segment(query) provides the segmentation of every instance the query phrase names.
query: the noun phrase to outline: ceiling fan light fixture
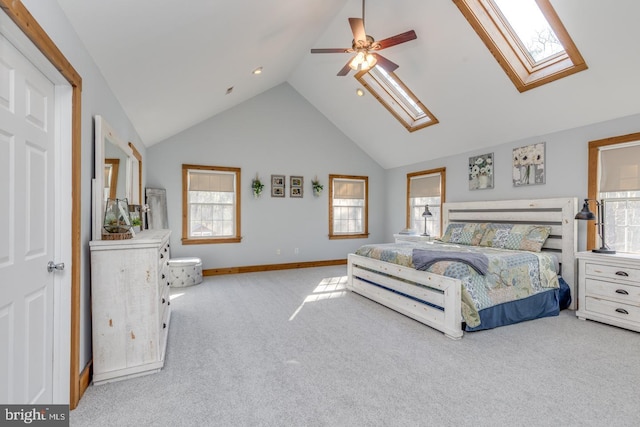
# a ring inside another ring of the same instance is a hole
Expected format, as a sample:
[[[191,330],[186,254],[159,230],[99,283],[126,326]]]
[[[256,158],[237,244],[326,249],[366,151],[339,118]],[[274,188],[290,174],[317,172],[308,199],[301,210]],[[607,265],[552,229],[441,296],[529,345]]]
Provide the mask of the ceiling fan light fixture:
[[[372,54],[366,51],[359,51],[349,64],[349,66],[351,69],[356,71],[367,70],[375,66],[377,62],[376,57]]]

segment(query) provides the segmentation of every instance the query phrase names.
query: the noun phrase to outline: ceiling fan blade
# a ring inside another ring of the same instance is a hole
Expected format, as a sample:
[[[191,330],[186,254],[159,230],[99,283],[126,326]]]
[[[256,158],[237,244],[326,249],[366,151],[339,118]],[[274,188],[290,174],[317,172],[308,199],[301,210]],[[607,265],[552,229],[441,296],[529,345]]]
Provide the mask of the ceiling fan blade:
[[[346,53],[350,52],[350,49],[346,48],[317,48],[315,49],[311,49],[311,53]]]
[[[346,64],[337,74],[337,76],[345,76],[349,73],[351,69],[350,66],[349,66],[352,59],[350,59]]]
[[[348,18],[351,28],[353,35],[355,43],[360,40],[363,42],[367,42],[367,39],[364,27],[364,22],[362,18]]]
[[[388,72],[392,72],[396,70],[399,66],[393,62],[379,54],[375,53],[372,54],[376,57],[377,61],[376,65],[382,67],[384,70]]]
[[[345,76],[351,71],[351,67],[349,67],[349,65],[353,59],[354,58],[350,58],[344,66],[345,67],[342,67],[336,76],[341,76],[339,77]]]
[[[414,30],[411,30],[404,33],[399,34],[377,42],[377,45],[379,45],[378,50],[386,48],[413,40],[417,38],[417,36]]]

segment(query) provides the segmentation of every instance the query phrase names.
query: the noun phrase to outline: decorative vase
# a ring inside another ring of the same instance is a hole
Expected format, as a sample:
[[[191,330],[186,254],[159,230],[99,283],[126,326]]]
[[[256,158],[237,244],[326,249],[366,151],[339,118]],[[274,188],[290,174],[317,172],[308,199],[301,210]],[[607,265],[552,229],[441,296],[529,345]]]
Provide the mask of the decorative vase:
[[[529,184],[530,170],[530,165],[524,165],[526,166],[521,166],[520,171],[520,183],[523,184]]]
[[[536,178],[535,176],[536,172],[536,168],[535,165],[529,165],[528,168],[528,183],[533,184],[537,183],[536,182]]]
[[[478,178],[478,187],[481,189],[485,189],[488,187],[489,183],[489,176],[487,175],[479,175]]]

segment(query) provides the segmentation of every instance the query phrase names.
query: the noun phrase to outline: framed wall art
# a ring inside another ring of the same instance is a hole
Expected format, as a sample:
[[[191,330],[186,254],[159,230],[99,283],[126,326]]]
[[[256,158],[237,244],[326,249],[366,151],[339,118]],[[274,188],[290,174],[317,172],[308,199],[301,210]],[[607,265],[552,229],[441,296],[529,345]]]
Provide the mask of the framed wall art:
[[[513,166],[512,173],[514,186],[520,186],[540,184],[544,184],[546,179],[545,168],[545,142],[534,144],[513,149]]]
[[[494,172],[493,153],[483,154],[484,155],[473,156],[469,158],[469,167],[468,171],[469,187],[470,190],[485,189],[492,189],[494,186]]]
[[[301,176],[290,176],[290,197],[295,198],[302,198],[303,196],[303,186],[304,178]]]
[[[285,197],[285,175],[271,175],[271,197]]]

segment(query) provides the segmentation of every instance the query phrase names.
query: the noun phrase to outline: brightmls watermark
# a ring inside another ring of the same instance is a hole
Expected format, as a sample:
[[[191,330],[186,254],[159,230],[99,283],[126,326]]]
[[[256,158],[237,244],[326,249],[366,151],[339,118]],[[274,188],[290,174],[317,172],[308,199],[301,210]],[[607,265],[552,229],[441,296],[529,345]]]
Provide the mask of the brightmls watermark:
[[[69,405],[0,405],[0,426],[20,426],[29,425],[41,427],[69,427]]]

